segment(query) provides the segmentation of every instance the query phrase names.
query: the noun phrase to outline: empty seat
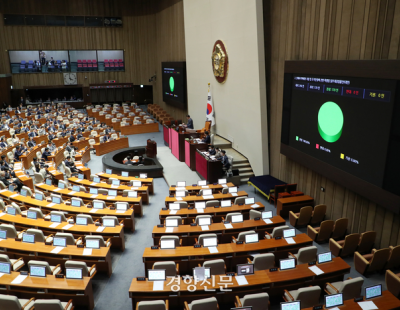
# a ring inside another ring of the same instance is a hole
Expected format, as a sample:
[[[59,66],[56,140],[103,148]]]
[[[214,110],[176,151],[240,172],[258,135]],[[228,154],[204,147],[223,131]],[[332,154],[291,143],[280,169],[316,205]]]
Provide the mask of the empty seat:
[[[70,233],[57,232],[55,235],[55,237],[61,237],[66,238],[66,244],[69,245],[75,245],[82,244],[82,237],[80,237],[77,239],[75,239],[73,235]]]
[[[12,271],[16,272],[17,271],[22,268],[25,264],[23,258],[15,259],[11,259],[5,254],[0,254],[0,262],[10,263],[12,268]]]
[[[97,272],[96,266],[94,263],[89,269],[88,267],[86,263],[86,262],[77,261],[67,260],[65,263],[65,268],[75,268],[82,269],[82,276],[85,277],[89,277],[93,278],[94,276]]]
[[[237,197],[236,199],[235,197],[234,204],[235,205],[241,205],[245,204],[245,199],[248,197]]]
[[[37,299],[34,304],[35,310],[71,310],[74,308],[72,299],[67,302],[61,302],[60,300],[56,299]]]
[[[275,267],[275,255],[272,253],[263,253],[265,254],[260,254],[254,255],[253,261],[251,261],[249,257],[248,259],[248,263],[252,263],[254,266],[254,271],[264,270],[268,270]]]
[[[337,220],[336,220],[334,225],[331,237],[332,238],[336,240],[337,239],[341,239],[346,235],[348,224],[348,219],[346,218],[341,218]]]
[[[289,252],[289,258],[292,257],[296,259],[298,265],[302,264],[306,264],[313,261],[316,261],[317,252],[318,250],[316,246],[307,246],[309,247],[304,247],[299,249],[297,254],[293,254]]]
[[[225,263],[223,259],[217,259],[213,260],[206,261],[203,263],[203,267],[206,267],[210,268],[210,275],[214,275],[225,274],[226,272],[226,268]]]
[[[312,215],[313,207],[311,206],[306,206],[301,208],[299,213],[295,213],[291,211],[289,213],[289,220],[291,225],[295,227],[305,226],[308,225],[311,219]]]
[[[400,245],[399,245],[395,247],[389,245],[390,253],[387,263],[385,267],[387,269],[394,269],[400,267]]]
[[[162,300],[155,300],[153,301],[141,301],[136,304],[136,310],[168,310],[168,300],[165,301],[165,302]]]
[[[240,297],[236,296],[235,307],[253,307],[250,309],[255,310],[268,310],[270,302],[269,301],[269,296],[267,293],[263,292],[264,293],[248,294],[246,295],[242,298],[238,298]]]
[[[111,245],[111,238],[110,238],[105,241],[104,240],[103,236],[90,235],[86,235],[85,238],[85,243],[88,240],[99,240],[99,243],[100,247],[110,247]]]
[[[173,261],[163,261],[161,262],[155,262],[153,265],[152,269],[165,269],[167,278],[168,277],[174,277],[179,274],[179,264],[177,264]]]
[[[54,266],[50,266],[48,262],[44,261],[31,260],[27,263],[29,267],[33,265],[41,266],[46,268],[46,274],[49,275],[54,275],[59,274],[62,270],[60,266],[61,265]],[[36,304],[35,307],[36,309]]]
[[[371,272],[381,271],[385,266],[387,262],[390,255],[390,248],[385,248],[379,250],[373,249],[371,254],[363,255],[355,251],[354,260],[354,264],[357,271],[363,275],[367,273],[373,273]]]
[[[26,232],[28,234],[34,234],[35,236],[35,242],[52,242],[53,240],[53,235],[51,234],[48,236],[44,236],[43,232],[41,230],[37,229],[29,228],[31,229],[27,229]]]
[[[331,238],[329,241],[329,248],[333,255],[337,256],[344,257],[354,254],[354,253],[357,249],[359,243],[360,237],[359,233],[355,233],[353,234],[347,235],[344,240],[336,241],[335,240]]]
[[[330,283],[326,283],[325,288],[325,292],[330,295],[333,294],[343,293],[343,300],[354,299],[352,298],[358,297],[361,295],[361,291],[364,280],[361,276],[356,278],[348,278],[347,280]]]
[[[283,230],[288,229],[289,229],[289,226],[285,225],[281,226],[279,226],[274,228],[271,234],[270,235],[267,231],[265,237],[267,239],[272,239],[276,237],[283,237]]]
[[[35,300],[34,298],[28,299],[22,299],[18,298],[15,296],[7,295],[2,295],[4,294],[0,295],[0,310],[32,310],[35,304]]]
[[[7,224],[0,224],[0,228],[1,230],[5,230],[7,231],[6,236],[7,234],[7,238],[11,238],[13,239],[18,238],[22,238],[22,232],[15,230],[17,229],[13,226],[15,225]]]
[[[297,290],[287,291],[289,290],[284,290],[284,295],[283,297],[286,302],[298,300],[301,302],[301,307],[302,309],[312,307],[319,304],[319,299],[321,291],[321,288],[318,286],[313,286],[309,287],[300,288]]]
[[[369,231],[361,234],[360,237],[359,243],[357,249],[358,252],[361,253],[370,253],[374,245],[376,237],[376,232],[374,231]]]
[[[219,309],[217,299],[214,297],[209,297],[211,298],[207,298],[193,301],[189,304],[185,301],[184,303],[185,307],[185,310],[217,310]]]
[[[320,205],[316,205],[313,210],[311,219],[310,221],[310,225],[313,225],[321,223],[324,220],[326,212],[327,206],[322,204]]]
[[[385,281],[387,289],[388,290],[395,296],[398,298],[400,297],[400,274],[397,274],[397,275],[390,270],[386,270],[385,279]]]
[[[250,218],[250,220],[254,220],[256,218],[260,218],[262,217],[262,213],[260,211],[254,210],[250,210],[249,216]]]
[[[221,205],[219,204],[221,203],[217,200],[209,200],[211,201],[207,201],[206,204],[207,209],[209,207],[213,207]]]
[[[334,225],[334,221],[332,220],[326,220],[322,222],[320,227],[313,228],[312,226],[308,225],[307,228],[307,235],[314,241],[318,243],[324,242],[328,241],[332,233]]]
[[[232,240],[235,244],[238,241],[243,241],[244,243],[245,239],[245,236],[249,234],[253,234],[257,233],[253,230],[249,231],[243,232],[241,232],[238,234],[238,238],[237,239],[233,236],[232,235]]]
[[[198,240],[198,242],[196,242],[202,246],[204,245],[203,242],[204,238],[210,238],[215,237],[216,239],[217,235],[213,233],[209,234],[203,234],[199,235]]]

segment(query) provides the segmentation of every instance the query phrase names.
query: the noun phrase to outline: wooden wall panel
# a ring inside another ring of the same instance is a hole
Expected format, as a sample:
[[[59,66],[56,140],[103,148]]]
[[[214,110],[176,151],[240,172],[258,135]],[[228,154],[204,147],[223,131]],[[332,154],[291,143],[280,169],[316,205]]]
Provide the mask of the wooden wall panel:
[[[125,58],[125,72],[94,72],[78,73],[78,83],[87,87],[91,84],[102,83],[106,80],[115,80],[120,83],[129,82],[137,85],[142,84],[148,85],[150,77],[157,73],[157,81],[153,83],[153,93],[154,103],[160,104],[174,117],[183,119],[187,112],[169,106],[162,102],[161,75],[161,61],[185,61],[185,47],[183,9],[183,0],[93,0],[26,0],[14,1],[6,0],[0,2],[0,47],[0,73],[10,73],[9,59],[7,50],[43,50],[92,49],[123,49]],[[16,14],[50,14],[104,16],[122,16],[123,22],[123,28],[83,27],[48,27],[26,26],[4,26],[3,17],[5,13]],[[46,74],[13,74],[13,83],[14,89],[19,89],[24,86],[63,85],[62,74],[50,73]]]
[[[270,163],[271,175],[287,182],[298,183],[299,190],[313,196],[317,204],[322,203],[328,205],[327,218],[332,219],[343,217],[349,218],[349,232],[377,231],[377,248],[400,244],[400,215],[395,215],[384,208],[304,167],[280,154],[280,140],[282,107],[284,60],[309,60],[400,59],[400,0],[264,0],[264,5],[269,7],[263,11],[268,13],[269,23],[265,23],[265,32],[271,40],[265,44],[270,55],[269,62],[270,71],[267,80],[271,81],[268,87],[270,111]],[[325,192],[320,191],[321,186],[325,188]]]

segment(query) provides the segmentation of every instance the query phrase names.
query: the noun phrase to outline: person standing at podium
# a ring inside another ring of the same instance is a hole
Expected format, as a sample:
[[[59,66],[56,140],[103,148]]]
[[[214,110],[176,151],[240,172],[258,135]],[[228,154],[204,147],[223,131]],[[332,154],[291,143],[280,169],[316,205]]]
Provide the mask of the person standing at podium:
[[[190,129],[194,129],[193,121],[190,117],[190,115],[187,115],[187,124],[183,126],[185,126],[185,127]]]

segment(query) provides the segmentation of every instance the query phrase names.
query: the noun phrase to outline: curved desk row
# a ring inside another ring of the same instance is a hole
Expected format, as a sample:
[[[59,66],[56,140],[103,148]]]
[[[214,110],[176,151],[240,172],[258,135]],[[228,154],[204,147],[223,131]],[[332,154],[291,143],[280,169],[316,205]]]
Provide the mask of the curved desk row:
[[[125,211],[112,210],[108,208],[102,209],[97,209],[89,208],[85,206],[79,207],[74,207],[69,205],[61,204],[55,204],[44,200],[40,201],[30,197],[25,197],[17,193],[6,190],[0,190],[0,196],[7,200],[14,201],[20,204],[27,206],[31,206],[41,208],[42,210],[46,210],[50,211],[55,210],[60,211],[67,212],[68,215],[85,214],[89,214],[95,219],[101,218],[101,217],[106,215],[115,216],[120,220],[118,221],[124,220],[124,227],[133,231],[134,231],[135,227],[134,216],[132,209]]]
[[[237,238],[239,233],[241,232],[253,230],[259,233],[259,239],[264,238],[265,232],[271,232],[274,227],[285,225],[286,221],[280,216],[276,216],[270,219],[272,223],[267,223],[263,220],[246,220],[240,223],[236,223],[228,224],[234,228],[226,228],[227,224],[214,222],[211,225],[207,226],[207,230],[203,230],[203,226],[180,225],[177,227],[154,227],[152,234],[154,245],[158,245],[161,236],[174,235],[179,236],[182,240],[182,246],[189,246],[194,244],[195,240],[200,234],[211,233],[217,234],[219,244],[220,243],[228,243],[232,242],[232,236]]]
[[[174,261],[178,263],[182,274],[191,274],[191,269],[202,263],[206,260],[219,259],[224,259],[226,265],[227,271],[234,271],[236,264],[247,263],[247,258],[251,257],[251,254],[258,253],[274,253],[276,262],[283,258],[287,258],[288,252],[295,253],[301,248],[307,246],[312,245],[312,239],[305,234],[299,234],[293,238],[296,243],[291,245],[283,238],[278,240],[272,239],[263,239],[256,243],[246,244],[226,243],[217,245],[217,252],[212,252],[211,248],[204,247],[196,248],[193,246],[181,246],[174,249],[151,249],[151,247],[145,248],[143,255],[143,261],[145,266],[145,270],[152,268],[154,262],[161,261]],[[206,230],[204,233],[208,233]]]
[[[196,193],[203,189],[212,189],[212,192],[215,193],[219,193],[223,188],[234,187],[236,186],[234,184],[230,182],[231,183],[228,183],[224,186],[219,184],[213,185],[215,184],[209,184],[206,186],[188,185],[184,187],[170,186],[169,189],[169,194],[171,195],[175,195],[175,192],[178,190],[186,190],[190,192],[196,192]]]
[[[13,224],[17,230],[22,230],[30,228],[35,228],[43,231],[44,235],[55,234],[59,232],[71,233],[76,238],[82,237],[83,240],[85,235],[100,235],[105,239],[111,238],[112,243],[112,247],[119,247],[123,251],[125,247],[124,231],[122,226],[108,227],[103,228],[95,225],[96,224],[80,225],[69,225],[65,222],[61,223],[55,227],[51,227],[55,223],[42,219],[31,219],[18,215],[10,215],[6,213],[0,213],[0,223]]]
[[[120,180],[121,182],[140,181],[141,181],[143,186],[148,186],[149,188],[149,194],[153,194],[154,193],[153,178],[146,178],[146,179],[134,177],[124,177],[120,175],[114,174],[109,174],[102,172],[95,174],[98,176],[102,179],[106,179],[113,178]]]
[[[324,273],[317,276],[314,272],[310,270],[308,264],[297,265],[295,269],[271,272],[268,270],[257,271],[252,275],[244,276],[248,284],[238,283],[236,276],[232,277],[216,275],[213,280],[209,279],[205,282],[201,281],[194,283],[193,279],[185,283],[182,278],[168,279],[164,282],[164,286],[162,291],[153,291],[153,281],[138,281],[134,277],[129,290],[129,294],[132,299],[132,305],[135,310],[137,301],[150,300],[168,299],[171,308],[183,307],[184,300],[189,303],[193,300],[215,296],[221,309],[234,307],[235,295],[243,296],[243,295],[263,292],[267,292],[272,300],[276,301],[278,300],[283,301],[282,296],[285,289],[292,290],[311,285],[323,285],[328,282],[342,281],[345,274],[350,272],[350,267],[342,258],[338,257],[329,262],[317,265]],[[182,275],[186,273],[179,272]]]
[[[216,193],[218,194],[213,194],[212,197],[204,196],[197,196],[193,195],[184,197],[178,197],[182,199],[177,199],[177,197],[170,197],[166,197],[165,202],[166,207],[168,208],[170,202],[171,203],[182,201],[192,205],[196,202],[204,201],[217,200],[230,200],[234,201],[236,198],[241,197],[246,197],[248,196],[247,192],[243,191],[239,191],[236,195],[228,193],[229,194],[224,194]]]

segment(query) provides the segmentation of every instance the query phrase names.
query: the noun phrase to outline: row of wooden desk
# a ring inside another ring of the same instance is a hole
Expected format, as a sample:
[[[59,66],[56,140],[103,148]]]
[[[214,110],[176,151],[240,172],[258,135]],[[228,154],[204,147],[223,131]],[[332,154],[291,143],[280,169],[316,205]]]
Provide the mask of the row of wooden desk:
[[[119,138],[117,139],[112,141],[108,141],[104,143],[97,143],[93,146],[96,151],[96,155],[98,156],[106,154],[111,152],[117,150],[129,147],[129,143],[128,138]]]
[[[235,194],[230,194],[232,193],[224,194],[219,193],[211,195],[214,197],[210,197],[191,195],[184,197],[166,197],[165,202],[166,207],[168,207],[170,202],[171,203],[179,202],[181,201],[186,202],[191,205],[192,205],[196,202],[202,201],[221,200],[234,200],[239,197],[246,197],[249,195],[244,191],[239,191]]]
[[[149,189],[149,194],[154,194],[153,178],[146,178],[146,179],[134,177],[124,177],[120,175],[112,174],[108,174],[104,172],[99,172],[101,173],[97,173],[97,177],[98,176],[102,179],[107,180],[111,178],[114,178],[121,181],[121,182],[140,181],[141,181],[143,186],[147,186]]]
[[[123,135],[140,134],[144,133],[157,132],[159,131],[159,127],[158,123],[151,123],[147,124],[130,125],[126,126],[120,126],[120,130]]]

